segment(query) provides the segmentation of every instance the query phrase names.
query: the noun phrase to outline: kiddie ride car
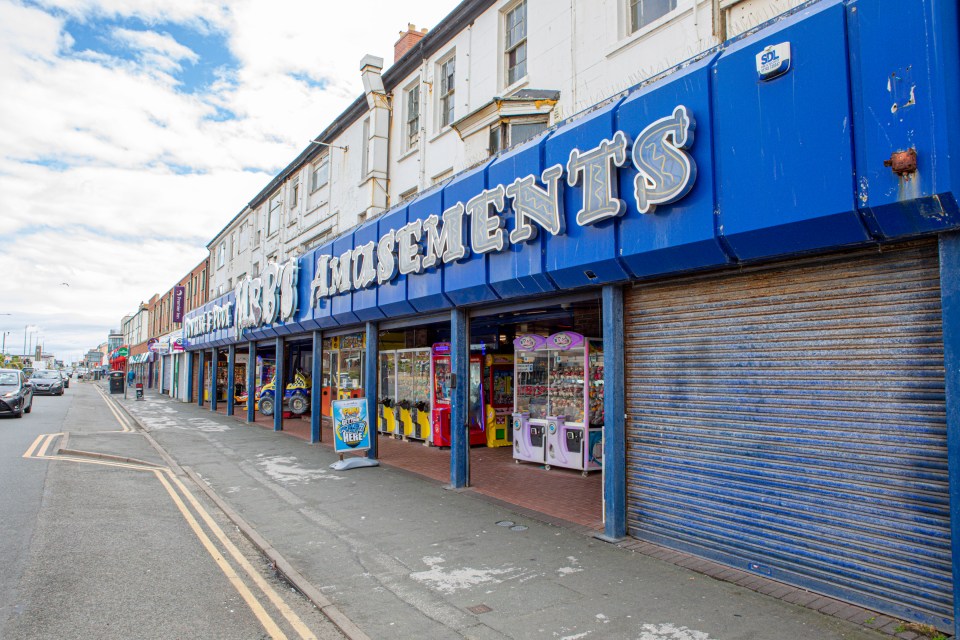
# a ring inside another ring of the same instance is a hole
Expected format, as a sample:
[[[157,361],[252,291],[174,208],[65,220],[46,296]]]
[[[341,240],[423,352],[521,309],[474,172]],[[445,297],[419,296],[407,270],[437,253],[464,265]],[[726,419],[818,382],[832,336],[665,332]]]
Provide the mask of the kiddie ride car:
[[[283,410],[287,410],[296,415],[301,415],[306,412],[310,405],[310,391],[311,383],[310,378],[298,370],[294,377],[294,381],[285,387]],[[259,410],[265,416],[273,416],[275,405],[275,377],[261,389],[257,397]]]

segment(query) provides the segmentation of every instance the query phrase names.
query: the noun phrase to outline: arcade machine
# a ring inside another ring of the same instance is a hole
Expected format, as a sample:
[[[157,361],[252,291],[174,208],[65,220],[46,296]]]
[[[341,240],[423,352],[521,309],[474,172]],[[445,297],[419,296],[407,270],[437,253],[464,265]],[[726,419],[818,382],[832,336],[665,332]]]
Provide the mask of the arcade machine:
[[[484,382],[483,393],[485,400],[485,423],[487,438],[486,443],[488,447],[510,446],[512,442],[511,415],[513,410],[514,396],[514,360],[512,355],[502,355],[493,354],[485,356]]]
[[[337,387],[335,397],[339,400],[360,398],[364,397],[363,374],[365,339],[365,333],[358,333],[340,337],[338,371],[335,379]]]
[[[429,443],[431,436],[430,398],[431,364],[431,350],[427,348],[397,350],[397,383],[396,402],[398,409],[398,422],[401,435],[406,439],[420,440]]]
[[[450,343],[442,342],[433,345],[431,354],[432,404],[432,445],[440,447],[451,447],[450,427],[451,419],[451,386],[452,375],[451,366]],[[470,360],[468,386],[469,445],[485,445],[487,441],[484,425],[483,404],[481,400],[481,388],[483,377],[483,362],[481,355],[471,355]]]
[[[581,470],[585,477],[589,471],[602,469],[603,390],[603,363],[602,342],[597,339],[588,339],[579,334],[565,331],[547,337],[529,334],[515,338],[516,409],[513,414],[514,440],[513,454],[516,461],[544,463],[548,470],[553,466]]]
[[[394,435],[398,435],[398,426],[396,401],[397,397],[397,353],[394,349],[380,352],[378,356],[379,362],[379,383],[378,388],[380,395],[379,404],[379,412],[377,424],[379,433]]]
[[[321,411],[323,416],[332,417],[332,400],[364,397],[363,374],[365,333],[359,333],[324,339],[324,358],[321,379]]]

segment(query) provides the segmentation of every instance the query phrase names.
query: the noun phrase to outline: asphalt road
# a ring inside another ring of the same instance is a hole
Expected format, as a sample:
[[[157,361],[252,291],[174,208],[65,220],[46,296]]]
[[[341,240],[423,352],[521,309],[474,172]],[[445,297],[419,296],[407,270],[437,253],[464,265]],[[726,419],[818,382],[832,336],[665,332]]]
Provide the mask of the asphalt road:
[[[34,411],[22,419],[0,419],[0,556],[5,560],[0,575],[0,638],[340,638],[339,632],[308,602],[275,577],[267,563],[187,479],[172,473],[140,434],[125,431],[92,384],[73,384],[63,397],[36,397]],[[100,439],[117,458],[57,455],[58,449],[71,442],[44,434],[74,433],[74,441]]]

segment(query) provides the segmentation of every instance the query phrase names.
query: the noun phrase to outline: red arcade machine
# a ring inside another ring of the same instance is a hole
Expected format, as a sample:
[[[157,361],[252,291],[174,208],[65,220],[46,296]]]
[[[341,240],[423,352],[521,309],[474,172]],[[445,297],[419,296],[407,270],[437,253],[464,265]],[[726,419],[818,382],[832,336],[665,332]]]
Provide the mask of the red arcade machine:
[[[430,445],[441,447],[451,447],[450,425],[451,411],[452,376],[450,343],[444,342],[434,344],[431,350],[431,378],[432,432]],[[482,401],[481,397],[482,371],[483,366],[481,356],[477,355],[470,357],[468,399],[469,445],[485,445],[487,441],[484,425]]]

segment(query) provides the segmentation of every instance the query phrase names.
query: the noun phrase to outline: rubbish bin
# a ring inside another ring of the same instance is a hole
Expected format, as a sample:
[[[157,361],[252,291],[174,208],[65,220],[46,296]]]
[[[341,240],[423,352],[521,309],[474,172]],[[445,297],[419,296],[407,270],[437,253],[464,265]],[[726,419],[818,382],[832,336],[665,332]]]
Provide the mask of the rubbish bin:
[[[109,375],[109,388],[111,394],[124,394],[125,373],[121,371],[112,371]]]
[[[142,383],[136,383],[135,386],[136,400],[144,400],[144,388]]]

